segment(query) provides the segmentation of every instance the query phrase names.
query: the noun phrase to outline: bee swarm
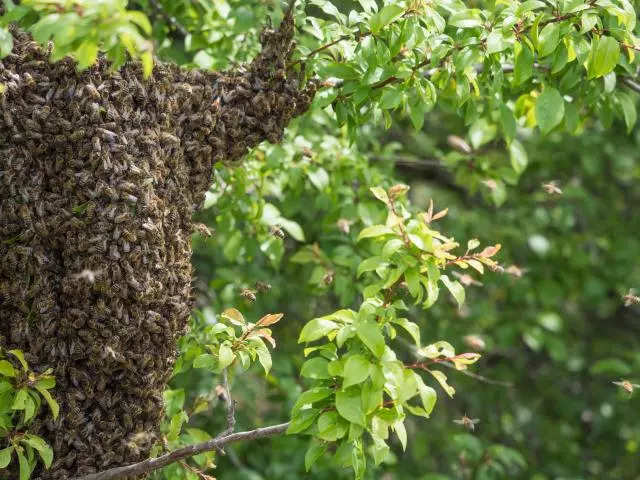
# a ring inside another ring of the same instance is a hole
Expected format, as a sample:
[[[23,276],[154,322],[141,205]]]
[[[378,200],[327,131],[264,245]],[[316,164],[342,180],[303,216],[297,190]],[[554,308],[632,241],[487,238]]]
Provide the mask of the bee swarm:
[[[289,14],[277,30],[265,29],[261,35],[262,53],[243,69],[225,73],[187,71],[170,64],[156,63],[151,78],[143,79],[141,65],[132,61],[114,73],[104,59],[80,74],[71,58],[49,64],[48,51],[38,46],[27,34],[12,26],[15,42],[14,51],[0,62],[0,83],[5,87],[0,96],[0,348],[23,350],[32,369],[39,372],[53,366],[57,384],[55,395],[61,406],[57,422],[45,411],[28,429],[46,439],[55,449],[54,465],[36,478],[62,480],[146,459],[158,436],[163,410],[163,394],[177,354],[176,341],[184,334],[193,303],[190,235],[193,230],[192,214],[201,205],[210,183],[213,162],[237,160],[261,141],[279,142],[287,122],[307,109],[315,92],[315,83],[300,89],[297,76],[285,70],[292,50],[293,20]]]

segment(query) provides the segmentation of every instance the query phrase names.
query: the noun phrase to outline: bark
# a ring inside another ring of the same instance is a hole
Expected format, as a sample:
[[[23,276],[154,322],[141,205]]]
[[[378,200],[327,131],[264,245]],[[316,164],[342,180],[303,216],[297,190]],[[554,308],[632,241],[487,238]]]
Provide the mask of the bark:
[[[54,393],[62,408],[57,422],[44,413],[29,428],[54,446],[55,458],[52,469],[39,475],[44,479],[67,479],[143,460],[158,437],[158,428],[163,412],[163,394],[177,354],[176,342],[185,331],[193,303],[190,235],[193,229],[192,214],[201,204],[210,185],[212,163],[236,161],[260,141],[280,142],[287,122],[307,109],[316,87],[299,88],[298,77],[285,69],[292,48],[293,20],[289,13],[278,29],[262,31],[262,53],[244,69],[223,73],[182,70],[174,65],[157,63],[150,79],[143,79],[139,63],[129,63],[114,73],[104,59],[85,72],[78,73],[71,59],[49,64],[48,54],[24,33],[14,28],[15,48],[0,64],[0,81],[6,88],[0,99],[0,347],[23,349],[32,368],[39,372],[52,367],[58,383]]]

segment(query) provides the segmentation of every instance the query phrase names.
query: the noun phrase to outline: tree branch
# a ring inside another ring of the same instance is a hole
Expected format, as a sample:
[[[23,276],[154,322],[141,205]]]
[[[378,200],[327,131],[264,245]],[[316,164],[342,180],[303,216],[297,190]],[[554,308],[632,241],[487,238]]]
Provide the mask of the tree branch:
[[[214,450],[230,443],[247,440],[252,440],[269,437],[281,434],[288,428],[289,422],[281,424],[242,432],[234,433],[198,444],[190,445],[173,451],[164,455],[137,463],[125,466],[113,468],[105,471],[91,474],[82,477],[78,477],[73,480],[112,480],[121,479],[127,477],[134,477],[148,473],[164,467],[180,460],[202,453]]]
[[[622,81],[626,86],[637,93],[640,93],[640,84],[630,78],[626,77],[625,76],[622,80]]]

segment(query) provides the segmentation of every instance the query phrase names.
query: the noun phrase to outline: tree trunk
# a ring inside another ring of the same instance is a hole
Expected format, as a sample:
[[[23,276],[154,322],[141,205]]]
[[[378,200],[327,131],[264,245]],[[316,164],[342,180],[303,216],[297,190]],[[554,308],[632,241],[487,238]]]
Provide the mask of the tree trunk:
[[[224,74],[183,70],[175,66],[157,63],[150,79],[143,79],[139,63],[129,63],[114,73],[105,60],[79,74],[70,58],[51,65],[47,53],[24,33],[14,28],[15,48],[0,64],[0,81],[6,88],[0,99],[0,347],[23,349],[32,369],[39,372],[52,366],[58,384],[54,393],[62,408],[56,422],[44,411],[29,430],[44,437],[55,449],[53,468],[41,474],[42,479],[65,479],[145,459],[156,440],[163,411],[163,394],[177,354],[176,342],[185,331],[193,300],[190,238],[193,212],[201,205],[211,180],[212,163],[236,160],[264,139],[277,143],[291,118],[307,110],[316,87],[299,88],[298,78],[285,70],[292,49],[293,19],[288,14],[278,30],[266,30],[261,34],[262,53],[244,69]]]

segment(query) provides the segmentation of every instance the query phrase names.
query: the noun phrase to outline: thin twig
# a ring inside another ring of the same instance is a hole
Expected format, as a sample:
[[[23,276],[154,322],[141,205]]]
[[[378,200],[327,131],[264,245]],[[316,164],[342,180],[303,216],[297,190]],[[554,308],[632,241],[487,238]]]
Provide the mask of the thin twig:
[[[453,363],[447,362],[440,362],[439,364],[455,370],[465,375],[487,384],[496,385],[511,388],[514,386],[511,382],[497,380],[491,379],[470,371],[466,370],[458,370]]]
[[[167,454],[130,465],[113,468],[102,472],[95,473],[76,478],[73,480],[115,480],[127,477],[136,477],[154,471],[181,460],[202,453],[214,450],[230,443],[247,440],[252,440],[269,437],[281,434],[285,432],[289,425],[288,421],[287,423],[241,432],[233,433],[223,437],[214,439],[201,443],[187,446],[173,451]]]
[[[625,76],[622,80],[625,85],[629,88],[637,93],[640,93],[640,84],[630,78],[626,77]]]
[[[227,429],[220,433],[216,438],[220,438],[228,435],[234,431],[236,421],[235,416],[235,402],[232,398],[228,380],[228,375],[226,367],[223,371],[223,387],[225,391],[225,400],[227,408]]]

